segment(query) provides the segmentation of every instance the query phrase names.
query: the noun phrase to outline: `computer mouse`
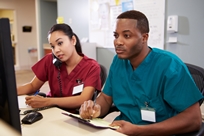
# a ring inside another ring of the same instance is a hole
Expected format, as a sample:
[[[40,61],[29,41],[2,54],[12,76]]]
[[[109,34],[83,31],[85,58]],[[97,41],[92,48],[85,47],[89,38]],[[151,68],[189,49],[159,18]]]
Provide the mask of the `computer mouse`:
[[[43,118],[43,116],[40,112],[34,111],[29,113],[20,121],[24,124],[31,124]]]
[[[22,113],[25,115],[29,113],[33,112],[32,108],[31,110],[27,110]]]

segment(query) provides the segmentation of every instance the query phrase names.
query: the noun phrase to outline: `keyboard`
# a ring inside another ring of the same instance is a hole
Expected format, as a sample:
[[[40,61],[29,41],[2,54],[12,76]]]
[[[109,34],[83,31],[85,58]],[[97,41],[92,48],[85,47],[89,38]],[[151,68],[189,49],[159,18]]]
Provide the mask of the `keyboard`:
[[[36,111],[40,111],[48,109],[54,107],[58,107],[56,106],[47,106],[45,107],[37,108],[29,110],[24,111],[23,114],[25,115],[31,112]]]

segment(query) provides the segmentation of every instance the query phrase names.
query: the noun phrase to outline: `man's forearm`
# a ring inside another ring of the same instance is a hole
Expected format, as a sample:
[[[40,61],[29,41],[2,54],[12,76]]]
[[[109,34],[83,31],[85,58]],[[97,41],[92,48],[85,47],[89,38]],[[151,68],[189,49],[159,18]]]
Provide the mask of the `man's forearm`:
[[[108,99],[107,101],[107,99],[103,93],[101,93],[96,102],[98,104],[101,106],[101,110],[100,117],[105,116],[108,112],[111,106],[112,102],[111,98],[110,100]]]
[[[140,129],[135,129],[135,131],[140,131],[141,134],[147,136],[149,135],[154,136],[158,136],[163,135],[161,136],[176,134],[186,133],[199,130],[199,129],[201,126],[202,122],[198,103],[196,103],[184,111],[177,115],[164,121],[157,123],[149,125],[140,126],[139,125]],[[136,134],[138,132],[132,132]],[[190,112],[193,111],[195,112]]]

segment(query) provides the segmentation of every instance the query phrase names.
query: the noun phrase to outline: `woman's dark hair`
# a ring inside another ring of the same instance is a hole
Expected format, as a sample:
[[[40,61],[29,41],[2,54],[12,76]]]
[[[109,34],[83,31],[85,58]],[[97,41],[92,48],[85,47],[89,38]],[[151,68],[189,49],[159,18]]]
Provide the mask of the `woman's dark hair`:
[[[149,23],[147,17],[142,13],[138,11],[134,10],[129,10],[131,11],[127,11],[120,14],[117,18],[118,19],[133,19],[137,20],[137,27],[140,31],[142,33],[149,33]]]
[[[75,48],[78,54],[81,55],[82,53],[81,45],[78,37],[72,30],[72,29],[69,25],[65,24],[55,24],[55,26],[54,24],[50,30],[49,29],[48,35],[56,31],[61,31],[71,39],[72,39],[72,36],[75,36],[76,38],[76,43]]]

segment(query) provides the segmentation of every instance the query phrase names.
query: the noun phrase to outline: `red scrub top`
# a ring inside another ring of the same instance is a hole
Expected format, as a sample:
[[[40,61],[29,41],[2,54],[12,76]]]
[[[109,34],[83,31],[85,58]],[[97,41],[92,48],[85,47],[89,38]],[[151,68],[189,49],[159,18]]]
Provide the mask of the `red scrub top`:
[[[68,76],[68,74],[66,68],[66,64],[64,63],[63,62],[60,68],[60,77],[62,89],[62,96],[61,96],[58,75],[59,70],[52,64],[53,57],[51,53],[45,56],[32,67],[32,69],[38,79],[45,82],[48,81],[50,89],[48,96],[52,97],[72,96],[72,92],[74,87],[78,85],[77,80],[84,84],[84,86],[82,87],[91,86],[97,89],[97,90],[101,90],[100,67],[100,65],[94,60],[82,54],[83,58],[72,71]]]

